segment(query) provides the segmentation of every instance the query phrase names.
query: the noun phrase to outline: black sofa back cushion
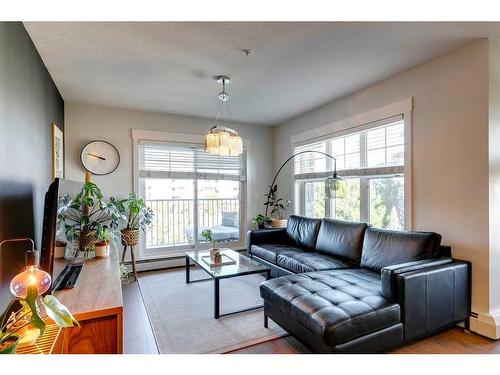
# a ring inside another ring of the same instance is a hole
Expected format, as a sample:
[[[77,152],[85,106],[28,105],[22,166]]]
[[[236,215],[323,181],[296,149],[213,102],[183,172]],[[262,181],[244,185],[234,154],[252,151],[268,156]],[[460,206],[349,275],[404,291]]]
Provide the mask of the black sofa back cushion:
[[[315,246],[321,221],[321,219],[317,219],[298,216],[293,215],[288,219],[286,232],[295,246],[302,248],[307,251],[314,250]]]
[[[413,261],[433,258],[440,254],[440,249],[441,235],[431,232],[404,232],[387,230],[375,228],[368,228],[365,233],[362,251],[361,263],[361,267],[374,271],[380,272],[383,267]]]
[[[368,225],[365,223],[350,222],[331,219],[323,219],[320,227],[316,244],[316,251],[322,254],[342,258],[353,262],[359,264],[360,261],[364,235]]]

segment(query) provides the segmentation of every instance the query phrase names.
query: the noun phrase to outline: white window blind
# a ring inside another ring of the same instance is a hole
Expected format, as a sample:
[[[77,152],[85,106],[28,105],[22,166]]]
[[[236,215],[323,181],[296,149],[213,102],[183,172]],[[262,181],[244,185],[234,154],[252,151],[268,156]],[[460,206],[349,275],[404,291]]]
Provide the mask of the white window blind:
[[[246,181],[246,154],[245,150],[240,156],[218,156],[205,152],[201,145],[185,145],[173,144],[153,143],[145,141],[140,141],[139,146],[139,176],[145,178],[168,178],[226,180]]]
[[[297,145],[294,149],[295,154],[305,151],[321,151],[333,156],[336,160],[337,168],[341,176],[355,176],[399,173],[403,173],[404,157],[404,122],[401,115],[386,121],[381,125],[379,121],[371,127],[364,126],[361,130],[336,136],[326,137],[320,140],[305,144]],[[331,174],[334,168],[334,162],[329,158],[318,153],[305,153],[295,158],[295,179],[299,180],[304,179],[323,178]]]

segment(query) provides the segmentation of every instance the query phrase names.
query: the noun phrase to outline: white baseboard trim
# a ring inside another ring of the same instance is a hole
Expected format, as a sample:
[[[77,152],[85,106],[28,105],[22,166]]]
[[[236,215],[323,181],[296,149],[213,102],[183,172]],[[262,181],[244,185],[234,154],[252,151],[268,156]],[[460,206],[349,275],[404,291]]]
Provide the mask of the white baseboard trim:
[[[471,331],[475,332],[479,334],[495,340],[500,338],[500,310],[490,314],[480,314],[476,317],[471,317],[470,321],[470,325]]]

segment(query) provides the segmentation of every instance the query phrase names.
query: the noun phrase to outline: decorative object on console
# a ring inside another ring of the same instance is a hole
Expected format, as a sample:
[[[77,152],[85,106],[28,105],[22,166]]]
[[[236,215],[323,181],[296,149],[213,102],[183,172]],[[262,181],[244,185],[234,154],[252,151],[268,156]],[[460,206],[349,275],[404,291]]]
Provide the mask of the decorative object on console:
[[[219,109],[215,120],[215,124],[206,135],[204,141],[206,152],[222,156],[235,156],[239,155],[243,152],[242,139],[235,130],[226,127],[219,126],[219,119],[224,107],[224,103],[228,102],[229,98],[229,94],[225,91],[226,87],[225,86],[230,82],[230,78],[226,76],[218,76],[216,78],[218,83],[222,84],[222,91],[217,95],[220,102]],[[230,115],[229,108],[228,109],[229,116]]]
[[[117,208],[113,201],[107,202],[103,201],[103,194],[97,185],[87,180],[83,185],[81,190],[74,199],[69,199],[68,195],[62,196],[59,201],[58,214],[60,225],[64,227],[66,239],[73,242],[73,252],[75,257],[81,253],[88,258],[95,249],[96,242],[105,239],[105,236],[113,235],[117,229],[119,221],[123,219],[122,215]]]
[[[48,316],[60,327],[71,327],[79,324],[66,307],[59,302],[54,296],[48,295],[43,298],[39,297],[50,289],[51,281],[50,275],[44,271],[39,269],[36,263],[36,253],[33,240],[29,238],[13,238],[0,242],[0,248],[4,243],[21,242],[29,242],[31,246],[31,250],[26,252],[26,263],[25,270],[14,277],[10,284],[10,291],[16,298],[9,305],[0,319],[0,354],[14,354],[23,335],[28,335],[30,325],[40,332],[31,336],[35,340],[44,333],[46,324],[39,315],[39,304],[43,305]],[[16,304],[21,306],[16,310]]]
[[[102,258],[109,257],[109,244],[111,239],[111,235],[109,230],[107,228],[104,232],[101,240],[96,241],[95,246],[95,254],[97,258]]]
[[[89,143],[82,148],[80,158],[82,164],[86,170],[95,175],[106,175],[112,173],[118,168],[120,161],[120,156],[117,148],[110,143],[102,140],[96,140]]]
[[[216,248],[216,242],[213,236],[213,234],[211,230],[207,229],[207,230],[202,231],[201,235],[205,238],[205,240],[211,244],[210,255],[210,259],[213,263],[217,264],[221,262],[222,258],[221,257],[220,250]]]
[[[255,229],[265,229],[270,227],[273,220],[269,217],[261,214],[259,214],[252,218],[252,223]]]
[[[52,139],[53,145],[52,154],[52,162],[53,178],[64,178],[64,141],[63,132],[57,126],[55,122],[52,125]]]
[[[134,193],[130,193],[128,199],[118,200],[112,197],[110,199],[111,202],[120,214],[120,219],[126,223],[126,227],[121,230],[121,242],[124,247],[122,255],[122,263],[124,263],[126,254],[127,247],[130,247],[133,272],[136,279],[137,279],[137,275],[134,248],[139,242],[140,234],[140,230],[146,231],[147,226],[151,224],[154,214],[151,208],[147,207],[145,202]]]
[[[280,167],[274,177],[272,182],[269,186],[269,192],[266,194],[267,200],[265,204],[266,208],[265,215],[267,216],[271,207],[271,216],[275,215],[277,220],[273,220],[272,227],[286,227],[286,222],[282,216],[282,211],[286,211],[288,201],[284,201],[278,197],[277,192],[278,187],[275,183],[281,171],[291,160],[300,155],[308,153],[315,153],[320,154],[334,161],[334,166],[332,175],[324,180],[326,197],[333,199],[339,198],[340,199],[345,197],[347,192],[347,181],[338,175],[336,165],[336,159],[332,156],[324,152],[311,150],[306,150],[297,153],[288,158]]]

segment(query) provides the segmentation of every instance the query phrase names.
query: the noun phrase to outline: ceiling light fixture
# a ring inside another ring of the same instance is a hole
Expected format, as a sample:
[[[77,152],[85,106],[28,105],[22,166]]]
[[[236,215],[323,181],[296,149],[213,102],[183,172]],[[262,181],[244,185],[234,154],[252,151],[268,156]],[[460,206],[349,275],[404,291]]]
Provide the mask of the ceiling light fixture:
[[[221,156],[235,156],[240,155],[243,151],[242,140],[238,133],[232,129],[225,127],[219,125],[219,119],[223,111],[224,103],[229,102],[229,95],[226,91],[226,84],[230,84],[230,78],[226,76],[218,76],[216,79],[218,83],[222,84],[222,91],[217,95],[220,102],[219,110],[215,120],[215,124],[206,135],[204,141],[205,147],[205,151],[209,153]],[[229,117],[231,117],[228,105],[227,104]]]

